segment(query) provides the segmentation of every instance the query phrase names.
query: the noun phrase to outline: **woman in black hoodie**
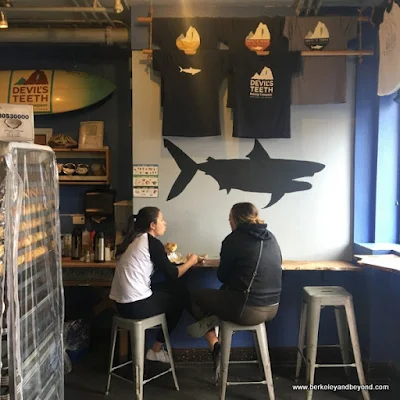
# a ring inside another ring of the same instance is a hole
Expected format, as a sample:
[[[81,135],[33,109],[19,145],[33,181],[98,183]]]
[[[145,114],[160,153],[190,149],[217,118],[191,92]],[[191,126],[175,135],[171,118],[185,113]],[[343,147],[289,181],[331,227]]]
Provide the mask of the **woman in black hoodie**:
[[[282,274],[282,258],[280,248],[274,235],[267,229],[267,225],[258,218],[258,210],[252,203],[238,203],[233,206],[230,212],[229,221],[233,232],[223,240],[220,256],[220,263],[217,273],[218,279],[223,283],[222,290],[210,289],[200,289],[192,294],[193,315],[199,321],[188,327],[188,331],[191,336],[197,338],[204,336],[208,342],[212,351],[214,360],[214,366],[217,367],[220,350],[220,346],[214,328],[220,319],[247,326],[255,325],[272,320],[277,314],[280,299]]]

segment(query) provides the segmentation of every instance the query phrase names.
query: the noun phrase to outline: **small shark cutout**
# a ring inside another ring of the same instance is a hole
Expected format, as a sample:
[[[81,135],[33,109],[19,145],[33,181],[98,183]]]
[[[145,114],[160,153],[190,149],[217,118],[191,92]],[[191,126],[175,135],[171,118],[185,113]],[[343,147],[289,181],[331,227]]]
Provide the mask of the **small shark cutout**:
[[[195,69],[191,67],[189,68],[183,69],[185,68],[179,67],[180,69],[180,73],[185,72],[183,73],[189,74],[193,75],[192,76],[197,74],[201,72],[201,69]]]
[[[186,154],[169,140],[165,139],[164,144],[182,171],[173,185],[167,199],[171,200],[181,194],[193,178],[197,171],[201,171],[217,180],[221,190],[227,190],[227,194],[233,189],[249,192],[260,193],[270,193],[272,196],[266,208],[276,204],[287,193],[309,190],[313,187],[309,182],[297,181],[298,178],[311,177],[325,168],[324,164],[306,161],[279,159],[272,159],[257,139],[252,151],[247,155],[247,159],[239,159],[221,160],[208,157],[206,162],[197,164]]]

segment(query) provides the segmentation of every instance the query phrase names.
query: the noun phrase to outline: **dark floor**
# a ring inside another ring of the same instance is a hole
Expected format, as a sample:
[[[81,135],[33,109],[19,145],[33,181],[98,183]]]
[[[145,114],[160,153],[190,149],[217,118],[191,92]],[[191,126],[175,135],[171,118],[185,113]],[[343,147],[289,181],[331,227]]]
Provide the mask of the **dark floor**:
[[[213,373],[211,364],[177,364],[177,375],[181,391],[174,390],[172,375],[168,374],[145,385],[144,392],[144,400],[165,400],[199,400],[218,399],[218,391],[213,382]],[[106,398],[104,394],[107,376],[107,368],[104,358],[100,360],[92,355],[73,366],[73,371],[65,377],[65,400],[89,400],[103,399],[112,400],[133,399],[133,385],[116,378],[112,379],[110,393]],[[274,380],[276,400],[289,400],[306,399],[306,393],[292,390],[294,368],[274,368]],[[268,399],[266,386],[262,385],[250,386],[228,386],[226,400],[249,400]],[[229,379],[232,381],[236,380],[259,379],[259,369],[255,364],[241,365],[230,365]],[[348,383],[341,369],[322,369],[317,371],[316,384],[333,384],[344,385]],[[314,391],[313,400],[363,399],[361,393],[354,392],[340,392]],[[390,391],[380,392],[370,392],[371,400],[400,400],[400,383],[391,382]],[[148,370],[149,375],[158,371],[163,367],[155,363],[149,363]],[[128,379],[131,372],[127,366],[124,373]],[[358,382],[352,381],[353,385]]]

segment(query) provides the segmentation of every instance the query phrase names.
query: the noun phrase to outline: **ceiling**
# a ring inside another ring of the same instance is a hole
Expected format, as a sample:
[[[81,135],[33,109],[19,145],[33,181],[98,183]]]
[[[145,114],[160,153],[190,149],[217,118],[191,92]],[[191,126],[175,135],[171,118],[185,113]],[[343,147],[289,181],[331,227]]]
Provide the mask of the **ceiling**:
[[[0,7],[8,3],[13,6],[6,11],[6,16],[10,27],[30,27],[34,26],[49,27],[98,27],[102,26],[129,27],[130,21],[130,6],[147,5],[151,4],[155,6],[160,5],[188,6],[193,5],[225,5],[246,6],[253,5],[271,7],[294,7],[298,0],[181,0],[120,0],[124,8],[123,13],[114,13],[114,1],[116,0],[0,0]],[[354,6],[369,7],[373,4],[378,5],[383,0],[321,0],[322,6]],[[110,9],[107,13],[80,12],[76,7],[92,7],[96,1],[98,6],[104,7]],[[18,8],[32,8],[35,7],[60,7],[60,9],[53,12],[18,11]],[[299,0],[301,4],[307,5],[308,1],[318,3],[320,0]],[[75,8],[78,12],[62,11],[62,7]]]

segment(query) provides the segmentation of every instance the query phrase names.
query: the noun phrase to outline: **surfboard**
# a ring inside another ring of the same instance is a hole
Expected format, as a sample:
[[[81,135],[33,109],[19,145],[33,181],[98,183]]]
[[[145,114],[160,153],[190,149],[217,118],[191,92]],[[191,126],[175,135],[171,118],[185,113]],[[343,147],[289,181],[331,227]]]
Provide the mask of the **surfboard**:
[[[35,114],[52,114],[72,111],[87,107],[96,103],[102,100],[112,93],[115,89],[115,85],[111,82],[101,77],[84,72],[60,70],[41,70],[16,70],[0,71],[0,103],[32,105]]]

